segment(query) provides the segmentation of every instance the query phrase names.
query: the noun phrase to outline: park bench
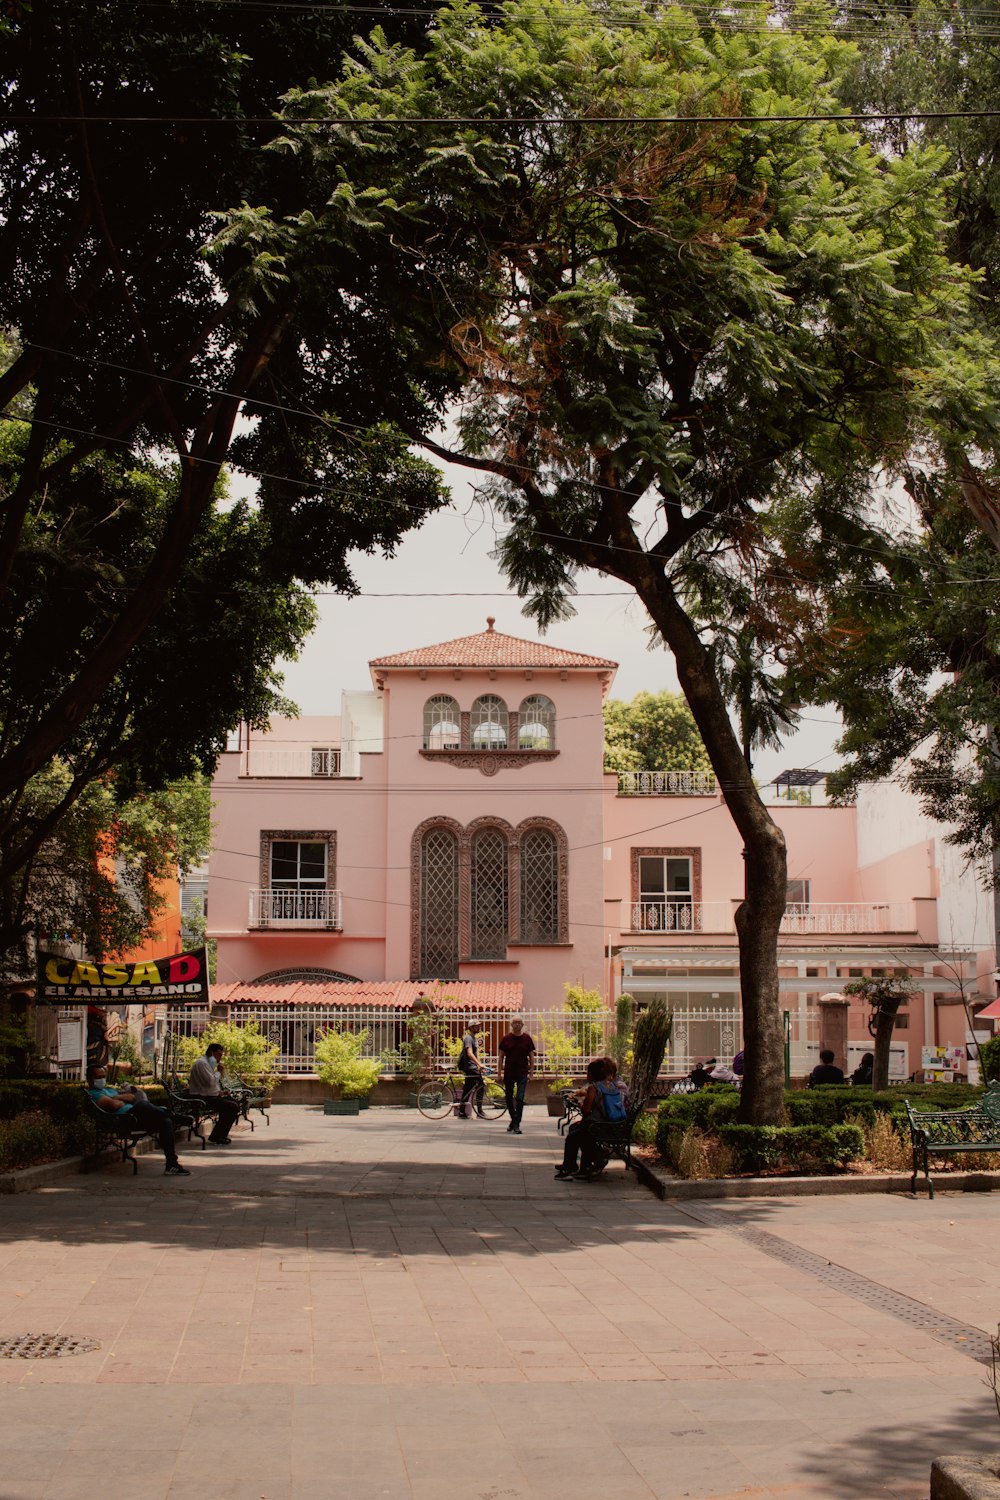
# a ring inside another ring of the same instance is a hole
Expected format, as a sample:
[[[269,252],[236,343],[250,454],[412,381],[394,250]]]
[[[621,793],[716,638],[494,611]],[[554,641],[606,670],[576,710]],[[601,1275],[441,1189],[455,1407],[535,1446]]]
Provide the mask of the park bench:
[[[914,1110],[908,1100],[904,1100],[910,1127],[913,1167],[911,1178],[911,1193],[915,1194],[918,1173],[923,1169],[931,1200],[934,1196],[934,1186],[929,1175],[929,1159],[931,1155],[951,1156],[967,1153],[1000,1152],[1000,1082],[992,1082],[976,1105],[958,1110]]]
[[[106,1147],[112,1147],[119,1152],[120,1160],[131,1162],[133,1175],[137,1175],[138,1163],[132,1149],[139,1140],[151,1138],[151,1132],[138,1125],[129,1112],[122,1113],[101,1109],[88,1095],[84,1094],[85,1110],[95,1126],[95,1154],[100,1154]]]
[[[96,1137],[95,1154],[99,1154],[107,1147],[112,1147],[119,1152],[120,1160],[131,1162],[134,1176],[138,1173],[138,1162],[133,1153],[134,1144],[143,1139],[154,1139],[153,1132],[139,1125],[130,1111],[123,1112],[104,1110],[84,1091],[84,1104],[86,1113],[94,1124]],[[195,1120],[193,1112],[180,1108],[170,1107],[169,1112],[175,1128],[188,1129],[188,1140],[195,1131]]]
[[[225,1090],[239,1105],[242,1119],[249,1123],[252,1133],[255,1127],[251,1114],[252,1109],[260,1112],[269,1126],[270,1124],[269,1110],[271,1102],[270,1094],[258,1085],[248,1083],[238,1075],[233,1075],[226,1080]]]
[[[205,1119],[217,1121],[219,1113],[218,1107],[209,1096],[191,1095],[177,1077],[173,1075],[168,1083],[165,1079],[164,1084],[170,1103],[169,1108],[176,1115],[186,1115],[192,1117],[192,1131],[200,1139],[203,1150],[207,1149],[207,1139],[201,1127]]]
[[[636,1121],[645,1108],[645,1101],[630,1103],[625,1120],[614,1122],[595,1120],[588,1122],[585,1154],[591,1161],[591,1175],[596,1177],[602,1173],[611,1159],[622,1160],[627,1170],[635,1169],[631,1156],[632,1137]]]

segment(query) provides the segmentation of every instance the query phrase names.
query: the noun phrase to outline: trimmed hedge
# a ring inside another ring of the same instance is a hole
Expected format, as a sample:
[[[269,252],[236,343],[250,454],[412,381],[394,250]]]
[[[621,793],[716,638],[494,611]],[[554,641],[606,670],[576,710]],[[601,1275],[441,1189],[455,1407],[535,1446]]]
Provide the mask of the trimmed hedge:
[[[722,1143],[733,1153],[736,1171],[757,1173],[782,1166],[805,1171],[828,1171],[842,1169],[849,1161],[863,1158],[865,1146],[863,1133],[859,1126],[839,1124],[829,1126],[813,1125],[779,1127],[727,1124],[719,1127],[717,1134]]]
[[[807,1161],[814,1159],[818,1170],[828,1170],[864,1154],[863,1136],[853,1120],[871,1126],[878,1115],[887,1115],[896,1122],[906,1121],[904,1101],[908,1099],[915,1108],[951,1109],[971,1106],[983,1091],[963,1084],[920,1085],[915,1083],[874,1094],[869,1089],[846,1086],[831,1086],[785,1092],[786,1126],[754,1127],[738,1122],[739,1093],[732,1089],[711,1087],[692,1094],[669,1096],[658,1108],[656,1142],[661,1155],[668,1162],[674,1158],[678,1138],[691,1127],[717,1136],[738,1158],[758,1165],[737,1166],[740,1171],[766,1170],[785,1160],[808,1171]],[[853,1149],[859,1139],[861,1149]]]

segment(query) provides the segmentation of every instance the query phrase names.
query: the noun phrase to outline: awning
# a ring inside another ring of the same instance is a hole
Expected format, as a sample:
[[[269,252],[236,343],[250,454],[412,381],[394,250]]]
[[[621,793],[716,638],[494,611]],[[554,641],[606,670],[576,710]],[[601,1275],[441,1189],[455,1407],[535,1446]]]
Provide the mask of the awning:
[[[501,1010],[516,1012],[523,1008],[523,984],[511,981],[459,981],[443,983],[408,981],[389,981],[321,982],[311,979],[307,982],[280,982],[213,984],[211,991],[212,1004],[233,1005],[340,1007],[368,1006],[409,1011],[417,999],[426,998],[439,1010],[475,1012]]]
[[[974,1022],[981,1019],[990,1020],[1000,1020],[1000,996],[990,1004],[986,1008],[975,1013],[973,1018]]]

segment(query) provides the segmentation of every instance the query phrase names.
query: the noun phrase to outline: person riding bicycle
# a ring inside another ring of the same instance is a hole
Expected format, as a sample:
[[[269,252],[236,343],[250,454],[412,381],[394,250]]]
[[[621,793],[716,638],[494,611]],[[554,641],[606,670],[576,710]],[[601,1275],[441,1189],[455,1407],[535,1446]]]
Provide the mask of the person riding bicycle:
[[[466,1118],[471,1117],[471,1101],[475,1094],[474,1105],[477,1115],[483,1118],[483,1100],[485,1089],[484,1075],[479,1057],[477,1036],[482,1024],[477,1021],[470,1021],[462,1040],[462,1047],[456,1064],[465,1077],[458,1113],[460,1117]]]

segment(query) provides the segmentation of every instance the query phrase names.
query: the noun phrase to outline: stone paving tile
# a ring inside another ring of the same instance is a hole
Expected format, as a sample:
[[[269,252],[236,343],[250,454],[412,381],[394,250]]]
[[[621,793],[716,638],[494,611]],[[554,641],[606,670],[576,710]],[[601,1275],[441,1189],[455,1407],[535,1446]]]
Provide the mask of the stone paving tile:
[[[414,1500],[456,1485],[455,1436],[466,1427],[489,1462],[476,1470],[460,1500],[550,1500],[554,1485],[577,1500],[755,1496],[924,1500],[930,1456],[990,1446],[992,1417],[980,1366],[921,1331],[867,1306],[673,1204],[656,1202],[618,1170],[570,1194],[550,1174],[559,1143],[535,1111],[521,1139],[484,1127],[464,1132],[407,1113],[376,1110],[349,1124],[291,1108],[231,1153],[189,1153],[194,1175],[184,1182],[107,1171],[5,1202],[0,1241],[0,1330],[92,1333],[103,1349],[77,1358],[0,1366],[0,1500],[79,1500],[107,1452],[107,1432],[142,1432],[139,1500],[188,1500],[208,1445],[222,1440],[221,1500],[360,1500]],[[724,1205],[727,1222],[761,1227],[987,1330],[994,1325],[1000,1200],[977,1195],[956,1204],[942,1196],[935,1203],[866,1198],[758,1200]],[[2,1447],[28,1461],[2,1468]],[[880,1457],[866,1474],[856,1455]]]

